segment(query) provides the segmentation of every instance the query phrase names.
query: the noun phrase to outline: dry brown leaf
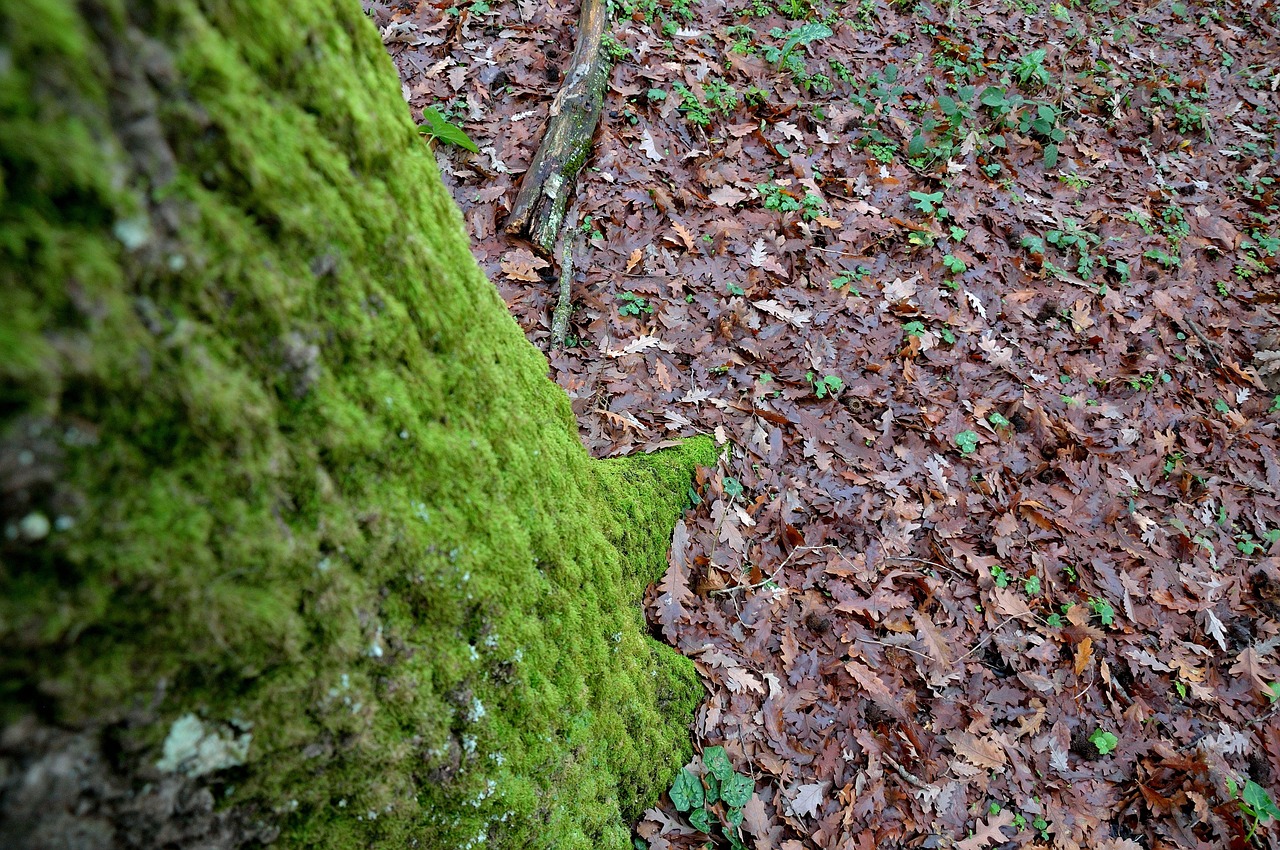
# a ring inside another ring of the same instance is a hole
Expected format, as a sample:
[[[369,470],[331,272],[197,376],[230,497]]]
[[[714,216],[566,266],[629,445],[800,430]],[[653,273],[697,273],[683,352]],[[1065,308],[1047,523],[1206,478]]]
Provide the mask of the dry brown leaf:
[[[1081,675],[1088,666],[1093,656],[1093,643],[1092,639],[1086,637],[1077,644],[1075,652],[1074,671],[1077,676]]]
[[[1014,818],[1012,808],[1006,807],[999,812],[988,817],[985,822],[978,821],[976,825],[972,836],[959,842],[955,846],[956,850],[982,850],[993,843],[1004,844],[1008,839],[1000,828],[1012,825]]]
[[[739,190],[730,185],[725,185],[720,187],[708,194],[708,200],[719,206],[732,207],[745,200],[750,196],[746,193]]]
[[[1002,747],[995,742],[961,730],[955,730],[947,733],[947,738],[951,743],[955,753],[976,766],[985,770],[997,770],[1006,764],[1006,756]]]
[[[500,266],[503,272],[509,277],[515,280],[534,282],[541,282],[541,277],[536,270],[550,267],[550,263],[544,259],[523,248],[516,248],[506,254],[501,261]]]
[[[643,250],[638,247],[631,252],[626,265],[625,270],[628,273],[632,272],[643,259]]]
[[[680,238],[684,246],[689,253],[696,253],[697,246],[693,235],[686,226],[676,221],[672,221],[672,226]]]

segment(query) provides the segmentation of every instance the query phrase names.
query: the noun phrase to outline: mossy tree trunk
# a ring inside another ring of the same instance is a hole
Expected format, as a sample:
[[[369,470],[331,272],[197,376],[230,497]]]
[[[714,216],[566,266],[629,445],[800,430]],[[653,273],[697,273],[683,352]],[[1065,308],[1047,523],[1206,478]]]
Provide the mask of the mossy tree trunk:
[[[0,844],[84,846],[234,845],[274,838],[283,847],[627,847],[628,825],[688,754],[687,724],[699,690],[690,664],[647,637],[637,597],[659,574],[692,468],[714,456],[702,440],[660,455],[600,463],[583,452],[568,402],[471,258],[461,220],[405,110],[391,64],[355,0],[0,0],[0,725]]]

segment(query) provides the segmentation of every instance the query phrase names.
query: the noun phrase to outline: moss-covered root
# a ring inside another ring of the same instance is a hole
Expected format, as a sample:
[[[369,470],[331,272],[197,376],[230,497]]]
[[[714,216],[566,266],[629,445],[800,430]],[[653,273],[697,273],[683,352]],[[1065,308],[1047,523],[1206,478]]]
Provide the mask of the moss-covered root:
[[[0,5],[0,587],[0,720],[101,730],[121,768],[156,789],[178,777],[216,789],[220,808],[274,822],[286,847],[626,847],[630,820],[683,760],[697,685],[690,664],[648,638],[637,602],[643,584],[657,576],[695,464],[713,458],[705,440],[651,457],[597,463],[582,451],[568,403],[471,258],[459,215],[405,112],[392,66],[355,0],[4,0]],[[111,817],[89,788],[85,810]]]

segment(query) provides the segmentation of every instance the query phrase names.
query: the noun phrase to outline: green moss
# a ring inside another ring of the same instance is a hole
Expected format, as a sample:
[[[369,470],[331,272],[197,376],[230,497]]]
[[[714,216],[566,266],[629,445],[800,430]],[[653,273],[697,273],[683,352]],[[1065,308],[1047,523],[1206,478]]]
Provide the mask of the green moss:
[[[688,754],[687,725],[699,691],[690,663],[648,638],[637,601],[644,585],[657,577],[695,464],[712,462],[714,447],[702,439],[654,456],[597,462],[583,452],[568,402],[471,258],[460,218],[403,106],[394,73],[373,29],[354,2],[100,2],[82,18],[71,1],[8,0],[0,15],[0,441],[7,531],[0,574],[0,720],[32,709],[69,725],[105,724],[163,694],[153,722],[128,733],[152,766],[173,723],[193,712],[208,730],[252,730],[246,766],[232,769],[225,805],[256,805],[281,817],[284,846],[626,847],[631,821]],[[17,524],[33,511],[55,520],[48,537],[23,539]]]

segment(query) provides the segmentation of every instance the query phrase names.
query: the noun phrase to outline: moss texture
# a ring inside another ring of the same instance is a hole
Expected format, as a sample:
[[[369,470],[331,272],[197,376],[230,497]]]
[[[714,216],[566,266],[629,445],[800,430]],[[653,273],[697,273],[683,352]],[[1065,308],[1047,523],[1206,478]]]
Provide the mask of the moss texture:
[[[246,765],[213,772],[223,805],[255,806],[280,818],[283,846],[626,847],[630,822],[687,756],[687,725],[700,690],[690,664],[647,636],[637,597],[659,574],[692,469],[715,454],[702,439],[657,455],[601,463],[585,455],[567,400],[471,258],[461,220],[405,110],[391,64],[355,0],[83,0],[0,0],[0,496],[4,525],[0,594],[0,721],[31,711],[64,725],[107,724],[143,709],[152,722],[130,728],[126,756],[145,779],[175,721],[191,713],[229,740],[251,734]]]

